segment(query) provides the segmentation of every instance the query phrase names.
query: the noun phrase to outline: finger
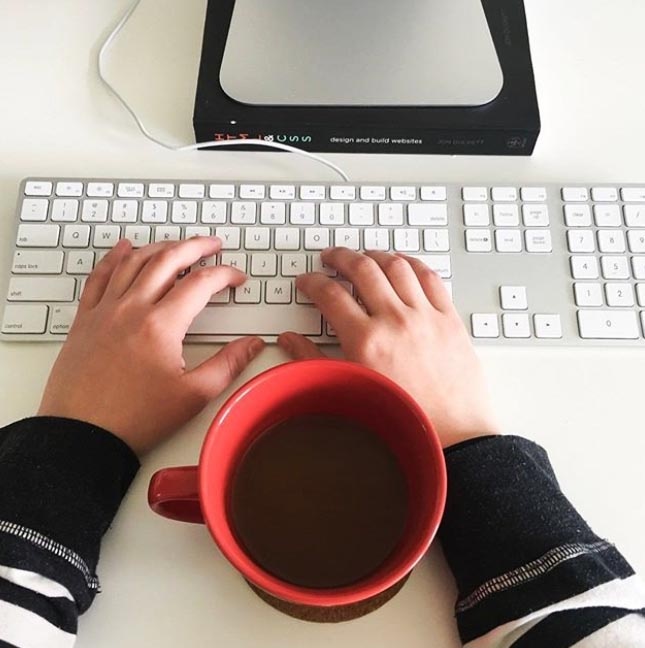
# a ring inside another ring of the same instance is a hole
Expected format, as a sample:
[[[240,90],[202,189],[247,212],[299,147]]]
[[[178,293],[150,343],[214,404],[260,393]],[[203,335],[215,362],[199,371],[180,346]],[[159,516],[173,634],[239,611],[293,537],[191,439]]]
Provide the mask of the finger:
[[[143,267],[150,259],[154,255],[163,250],[176,245],[176,242],[157,242],[132,251],[130,255],[123,259],[121,263],[113,274],[105,291],[107,296],[117,299],[121,297],[128,289],[136,278]]]
[[[326,357],[324,353],[318,348],[316,344],[299,334],[292,332],[285,332],[279,336],[277,342],[279,347],[295,360],[315,359],[316,358]]]
[[[201,259],[216,254],[221,248],[221,241],[214,237],[195,237],[165,247],[150,258],[140,271],[130,287],[130,294],[138,300],[150,303],[156,303],[172,288],[181,272]]]
[[[329,248],[320,253],[323,263],[335,269],[353,284],[361,300],[366,307],[369,313],[374,314],[390,310],[401,302],[394,289],[383,272],[374,260],[364,255],[345,248]]]
[[[242,285],[246,280],[246,275],[239,270],[229,266],[218,266],[206,268],[192,272],[176,284],[156,305],[161,317],[165,317],[179,326],[187,330],[195,317],[204,309],[213,295],[229,287],[236,287]]]
[[[228,344],[214,356],[204,362],[186,375],[186,379],[191,382],[193,388],[209,400],[213,399],[221,394],[262,350],[265,344],[261,338],[255,337],[246,337],[234,341]]]
[[[327,276],[320,273],[311,273],[304,275],[300,275],[296,280],[296,287],[308,297],[310,298],[325,318],[337,332],[338,337],[342,340],[344,336],[349,335],[354,328],[365,325],[370,318],[361,308],[350,294],[338,283]]]
[[[442,312],[449,312],[455,309],[450,294],[446,288],[440,276],[420,260],[403,254],[397,255],[405,258],[408,262],[418,278],[420,284],[428,300],[436,309]]]
[[[364,253],[376,262],[385,274],[400,299],[409,306],[413,307],[423,303],[427,302],[427,298],[416,274],[409,262],[407,258],[402,255],[394,255],[386,252],[378,251],[372,251]]]
[[[79,309],[89,309],[95,307],[101,300],[115,270],[120,263],[122,258],[130,252],[131,248],[131,243],[126,239],[122,239],[117,243],[99,263],[87,279],[79,304]]]

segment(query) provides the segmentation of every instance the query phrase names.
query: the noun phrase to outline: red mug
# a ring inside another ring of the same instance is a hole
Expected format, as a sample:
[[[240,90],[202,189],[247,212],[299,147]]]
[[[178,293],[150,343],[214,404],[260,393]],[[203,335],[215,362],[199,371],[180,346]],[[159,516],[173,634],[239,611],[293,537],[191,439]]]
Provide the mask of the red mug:
[[[308,608],[334,608],[359,604],[376,598],[404,581],[428,549],[437,531],[444,509],[447,484],[445,463],[440,442],[429,420],[418,404],[401,388],[383,375],[357,364],[341,361],[322,359],[287,363],[262,373],[244,385],[226,401],[209,428],[202,449],[198,466],[166,468],[152,476],[148,495],[149,505],[156,513],[174,520],[206,524],[221,552],[255,589],[267,594],[269,598]],[[408,517],[402,539],[392,555],[373,573],[358,583],[334,589],[312,589],[290,584],[265,571],[248,556],[236,538],[229,515],[230,484],[239,461],[253,441],[266,430],[287,419],[306,414],[337,415],[355,420],[381,436],[399,461],[408,485]]]

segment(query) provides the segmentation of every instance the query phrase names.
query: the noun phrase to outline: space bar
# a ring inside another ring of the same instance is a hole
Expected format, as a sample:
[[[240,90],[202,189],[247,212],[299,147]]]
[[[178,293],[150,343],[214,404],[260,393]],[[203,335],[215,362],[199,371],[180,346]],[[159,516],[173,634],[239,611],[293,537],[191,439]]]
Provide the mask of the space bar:
[[[262,305],[257,307],[249,306],[236,306],[217,305],[207,307],[195,318],[188,332],[189,335],[276,335],[285,331],[292,331],[311,336],[320,336],[322,332],[322,318],[318,310],[310,306],[288,306]]]

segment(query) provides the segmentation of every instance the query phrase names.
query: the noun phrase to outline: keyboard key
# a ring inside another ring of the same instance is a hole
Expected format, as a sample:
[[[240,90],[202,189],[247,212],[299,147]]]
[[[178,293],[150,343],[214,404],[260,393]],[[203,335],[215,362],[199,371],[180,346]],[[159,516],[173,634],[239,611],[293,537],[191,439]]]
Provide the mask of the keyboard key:
[[[430,252],[448,252],[450,249],[449,233],[447,229],[426,229],[423,234],[424,238],[424,250]]]
[[[356,199],[356,187],[352,186],[343,185],[339,186],[334,186],[330,187],[330,199],[333,200],[348,201],[352,201]]]
[[[500,301],[502,309],[507,310],[528,310],[528,305],[527,294],[526,287],[522,286],[500,286]]]
[[[530,253],[552,253],[552,240],[550,231],[534,230],[525,230],[525,238],[526,250]]]
[[[136,223],[138,212],[138,202],[135,200],[115,200],[112,204],[112,216],[111,220],[114,222],[125,223]]]
[[[49,201],[45,199],[25,199],[23,202],[21,207],[20,220],[28,222],[41,222],[46,221],[49,205]]]
[[[200,219],[203,224],[225,224],[227,217],[227,203],[222,201],[207,201],[202,203],[201,208],[201,215]]]
[[[632,257],[632,264],[633,274],[635,278],[640,280],[645,279],[645,256]]]
[[[501,253],[518,253],[522,251],[522,242],[521,231],[518,229],[499,229],[495,231],[495,236],[496,250]]]
[[[320,200],[325,200],[326,196],[326,188],[322,185],[302,185],[300,188],[300,199],[303,200],[313,201]]]
[[[97,248],[113,248],[119,240],[121,231],[119,226],[109,226],[99,225],[94,228],[93,246]]]
[[[526,202],[540,202],[542,203],[547,201],[547,192],[546,188],[542,187],[522,187],[521,190],[521,199]]]
[[[90,225],[65,225],[63,232],[63,239],[62,243],[63,247],[74,248],[84,248],[89,246],[91,230]]]
[[[613,307],[632,307],[635,305],[634,292],[631,284],[627,283],[607,283],[605,286],[607,305]]]
[[[462,197],[464,201],[473,202],[480,202],[488,200],[488,189],[485,187],[464,187],[462,190]]]
[[[384,226],[399,226],[404,225],[404,208],[402,204],[398,203],[382,203],[378,205],[378,215],[379,225]],[[408,209],[416,207],[411,205],[410,205]]]
[[[601,283],[574,283],[574,289],[575,301],[577,306],[586,307],[596,307],[603,306],[603,296]]]
[[[268,280],[266,283],[266,294],[265,301],[269,304],[289,304],[292,300],[292,282],[287,280]]]
[[[639,328],[636,313],[632,311],[584,310],[578,310],[578,320],[580,336],[586,339],[639,339]]]
[[[303,254],[283,254],[281,257],[281,274],[286,277],[294,277],[307,272],[307,257]]]
[[[151,228],[147,226],[126,226],[124,237],[129,240],[134,248],[139,248],[149,244],[151,241]]]
[[[590,253],[595,252],[596,249],[595,242],[592,230],[580,230],[576,231],[567,231],[568,248],[571,253]]]
[[[530,323],[528,314],[512,313],[504,313],[502,316],[502,321],[504,337],[509,338],[530,338],[531,334]]]
[[[226,287],[225,289],[211,296],[209,300],[209,304],[226,304],[230,303],[231,299],[231,289]]]
[[[121,198],[140,198],[144,196],[144,185],[140,183],[119,183],[117,190],[117,195]]]
[[[567,227],[588,227],[592,225],[591,210],[588,205],[572,205],[568,204],[564,206],[565,223]]]
[[[268,250],[270,246],[271,229],[264,227],[258,227],[254,228],[247,228],[245,234],[245,240],[244,247],[249,250]]]
[[[58,182],[56,185],[56,195],[60,197],[79,197],[83,195],[83,182]]]
[[[230,227],[217,227],[215,230],[215,235],[222,240],[222,250],[235,250],[240,248],[241,244],[241,232],[240,228]]]
[[[330,246],[330,232],[328,229],[320,228],[305,228],[304,246],[305,250],[322,250]]]
[[[94,251],[78,251],[72,250],[67,255],[66,273],[70,274],[87,275],[91,273],[94,267],[95,255]]]
[[[415,229],[396,229],[394,232],[394,250],[400,252],[418,252],[420,249],[420,237],[419,230]]]
[[[645,307],[645,283],[641,283],[636,285],[636,291],[637,295],[638,303],[641,307]]]
[[[143,223],[150,223],[161,224],[167,222],[168,210],[168,202],[160,200],[150,201],[143,201],[142,213],[142,217],[141,219]]]
[[[627,236],[629,244],[629,248],[632,253],[645,253],[645,229],[641,230],[631,230],[627,232]]]
[[[154,242],[177,241],[181,240],[181,228],[178,226],[159,226],[154,229]]]
[[[296,189],[294,185],[270,185],[269,195],[272,200],[294,200],[296,197]]]
[[[234,253],[222,252],[220,256],[220,265],[230,266],[239,270],[245,273],[247,272],[247,258],[246,254],[238,253]]]
[[[231,224],[255,224],[257,217],[257,203],[245,201],[247,202],[236,202],[232,203],[231,220]]]
[[[335,230],[334,245],[338,247],[345,247],[354,250],[359,250],[360,246],[359,237],[359,230],[354,228],[338,228]]]
[[[205,186],[201,184],[179,184],[179,197],[186,199],[201,199],[205,197]]]
[[[247,335],[277,335],[288,329],[303,335],[316,336],[322,335],[322,317],[317,309],[309,306],[299,306],[293,305],[277,305],[258,312],[256,317],[251,316],[253,310],[245,306],[221,308],[217,306],[205,308],[194,320],[187,334],[226,335],[236,336]]]
[[[374,251],[380,250],[381,251],[390,251],[390,233],[388,230],[381,228],[367,228],[363,230],[364,238],[364,244],[363,246],[365,250]]]
[[[57,306],[52,309],[52,316],[50,326],[50,332],[54,334],[59,334],[61,335],[69,333],[77,312],[77,306]]]
[[[477,227],[481,226],[485,227],[490,225],[490,207],[486,204],[467,204],[463,206],[464,214],[464,223],[466,227]]]
[[[261,200],[265,198],[266,190],[265,185],[260,185],[254,184],[252,185],[248,184],[246,185],[241,185],[240,188],[239,195],[241,199],[246,200],[250,199],[255,200]]]
[[[258,304],[261,302],[262,290],[262,283],[258,280],[249,280],[241,286],[235,288],[234,301],[239,304]]]
[[[412,186],[395,186],[390,189],[390,196],[391,200],[396,201],[412,201],[416,200],[417,196],[416,187]]]
[[[163,199],[165,198],[169,199],[174,197],[175,193],[175,188],[173,184],[167,183],[151,183],[148,188],[148,196],[151,198],[159,198]]]
[[[413,256],[422,262],[444,279],[448,279],[452,277],[452,269],[450,255],[415,255]]]
[[[599,277],[598,260],[593,256],[573,256],[570,258],[572,278],[577,279],[595,279]]]
[[[374,205],[371,203],[351,203],[349,206],[349,224],[353,226],[369,226],[374,225]]]
[[[315,205],[312,203],[291,203],[290,212],[290,223],[296,225],[313,225],[315,222]]]
[[[625,205],[624,208],[625,222],[628,227],[638,227],[645,228],[645,205]]]
[[[492,240],[491,231],[487,229],[468,229],[465,231],[466,249],[469,252],[479,253],[492,252]]]
[[[275,249],[281,251],[295,251],[300,249],[300,230],[296,228],[280,228],[275,230]]]
[[[107,222],[108,218],[108,200],[84,200],[82,205],[81,216],[81,222],[102,223]]]
[[[422,201],[429,201],[433,202],[440,201],[447,201],[447,188],[444,186],[423,186],[420,193]]]
[[[645,187],[638,187],[636,188],[625,188],[621,189],[622,198],[624,202],[645,202]]]
[[[471,316],[471,320],[472,334],[474,338],[498,338],[500,334],[498,318],[496,314],[485,314],[473,313]]]
[[[444,204],[410,204],[408,207],[408,223],[412,226],[433,226],[435,227],[448,225],[448,207]],[[383,218],[379,218],[380,225],[392,225],[403,224],[401,220],[401,223],[383,222]]]
[[[53,189],[53,183],[46,181],[28,181],[25,185],[24,194],[27,196],[44,196],[46,197],[51,196]]]
[[[593,187],[592,190],[592,200],[599,202],[614,202],[618,200],[618,192],[616,188],[610,187]]]
[[[196,237],[204,237],[211,236],[211,228],[204,226],[190,226],[185,228],[184,234],[184,238],[188,239]],[[127,228],[126,229],[126,238],[127,236]]]
[[[43,225],[21,224],[18,229],[17,242],[17,247],[57,247],[60,234],[60,227],[57,225]]]
[[[172,203],[171,222],[178,224],[192,224],[197,222],[197,203],[194,201],[180,201]]]
[[[330,277],[334,277],[338,276],[338,272],[334,269],[329,266],[325,265],[322,261],[320,255],[314,255],[311,259],[311,272],[315,272],[324,274]]]
[[[231,199],[235,198],[235,185],[219,184],[212,184],[209,188],[209,197],[213,199]]]
[[[339,226],[345,224],[345,205],[338,203],[322,203],[319,208],[319,216],[320,224],[323,225]]]
[[[603,276],[606,279],[629,279],[629,267],[627,258],[623,256],[603,256],[601,259],[601,264]]]
[[[64,260],[64,253],[57,251],[36,251],[18,250],[14,252],[12,268],[12,273],[17,274],[59,274],[62,272]]]
[[[514,187],[495,187],[491,189],[492,200],[498,202],[513,202],[517,201],[518,197],[518,190]]]
[[[51,218],[52,222],[76,222],[78,215],[79,204],[77,200],[69,199],[71,200],[58,199],[53,201],[52,205]]]
[[[519,207],[516,205],[501,205],[497,204],[493,206],[493,221],[496,227],[514,227],[519,226],[520,222],[519,213]]]
[[[8,301],[44,301],[59,302],[74,301],[76,283],[75,279],[66,277],[12,277],[9,282]]]
[[[382,201],[386,200],[386,188],[383,186],[362,186],[360,189],[360,196],[361,200],[370,201]]]
[[[538,314],[534,315],[534,322],[535,334],[537,338],[546,339],[558,339],[562,338],[562,328],[560,315],[556,314]]]
[[[2,333],[11,334],[43,334],[46,330],[48,311],[47,305],[8,305],[5,307],[2,325]]]
[[[260,223],[272,225],[282,225],[286,223],[286,204],[282,202],[265,202],[267,203],[262,203],[260,211]]]
[[[615,204],[610,204],[606,205],[594,205],[594,220],[597,227],[620,227],[622,223],[621,218],[620,207]]]
[[[277,275],[277,257],[275,254],[263,253],[257,253],[252,255],[251,260],[251,275],[264,277]]]
[[[598,240],[598,245],[600,252],[607,253],[624,253],[626,250],[625,236],[622,230],[601,230],[597,232]]]
[[[570,187],[566,187],[562,189],[562,197],[565,202],[587,202],[589,199],[589,193],[586,188]]]
[[[549,226],[550,222],[548,208],[546,205],[541,205],[523,205],[522,209],[523,215],[523,222],[526,227],[545,227]]]

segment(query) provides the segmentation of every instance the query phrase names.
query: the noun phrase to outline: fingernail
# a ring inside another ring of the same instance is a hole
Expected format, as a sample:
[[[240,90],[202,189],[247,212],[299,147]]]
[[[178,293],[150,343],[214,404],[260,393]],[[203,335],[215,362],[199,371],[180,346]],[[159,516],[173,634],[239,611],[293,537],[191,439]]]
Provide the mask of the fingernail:
[[[294,347],[293,346],[291,339],[287,336],[282,335],[284,336],[280,336],[279,340],[279,344],[282,348],[284,350],[288,353],[292,352]]]
[[[260,353],[265,346],[265,342],[261,339],[257,338],[250,344],[249,351],[250,357],[253,358]]]

